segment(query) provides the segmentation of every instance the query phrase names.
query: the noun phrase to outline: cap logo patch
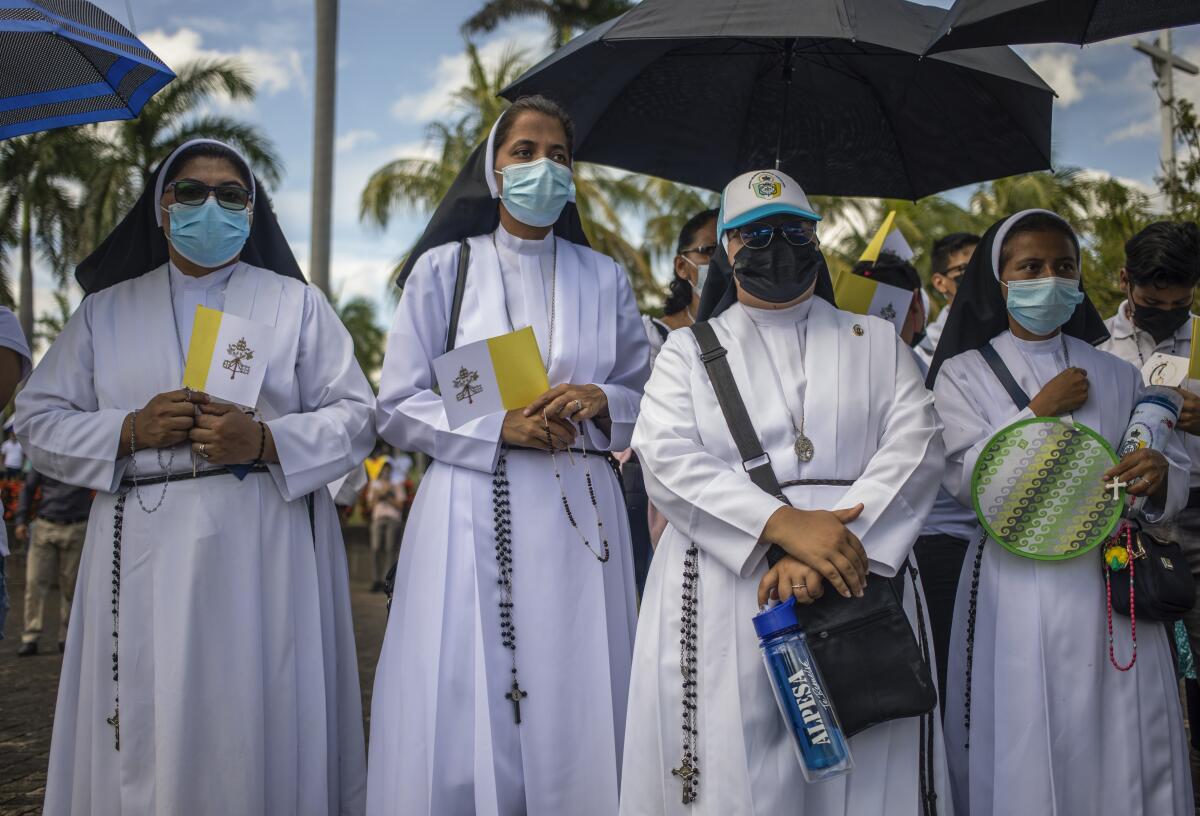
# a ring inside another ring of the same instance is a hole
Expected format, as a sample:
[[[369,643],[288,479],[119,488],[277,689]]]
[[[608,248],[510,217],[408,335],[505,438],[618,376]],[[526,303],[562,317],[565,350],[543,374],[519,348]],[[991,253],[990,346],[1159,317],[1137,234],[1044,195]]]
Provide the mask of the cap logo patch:
[[[776,174],[769,172],[762,172],[753,176],[750,182],[750,188],[756,197],[766,200],[778,199],[782,194],[784,183]]]

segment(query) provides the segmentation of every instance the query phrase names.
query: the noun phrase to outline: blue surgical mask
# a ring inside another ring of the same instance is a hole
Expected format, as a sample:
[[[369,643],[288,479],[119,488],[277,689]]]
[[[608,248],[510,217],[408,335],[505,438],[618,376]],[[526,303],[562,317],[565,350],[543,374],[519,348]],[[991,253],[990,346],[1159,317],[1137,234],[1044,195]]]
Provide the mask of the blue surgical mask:
[[[220,206],[212,196],[199,206],[176,203],[167,208],[170,219],[170,232],[168,239],[177,252],[189,261],[206,268],[217,268],[237,259],[250,234],[250,210],[230,210]]]
[[[571,168],[547,158],[543,158],[533,162],[512,164],[497,172],[504,179],[501,195],[501,199],[509,213],[521,223],[535,227],[545,227],[553,225],[558,219],[567,202],[573,197],[575,190]]]
[[[710,264],[696,264],[685,256],[681,255],[685,261],[693,266],[697,271],[697,280],[693,287],[697,296],[702,292],[709,272]]]
[[[1050,335],[1068,321],[1076,308],[1084,299],[1079,280],[1054,276],[1028,280],[1008,281],[1007,310],[1021,327],[1038,336]]]

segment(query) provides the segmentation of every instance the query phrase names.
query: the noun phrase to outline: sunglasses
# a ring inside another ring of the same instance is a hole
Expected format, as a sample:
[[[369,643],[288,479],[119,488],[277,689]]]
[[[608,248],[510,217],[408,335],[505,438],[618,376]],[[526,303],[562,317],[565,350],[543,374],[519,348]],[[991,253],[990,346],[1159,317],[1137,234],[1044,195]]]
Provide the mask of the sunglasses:
[[[955,284],[959,283],[964,276],[968,265],[964,263],[960,265],[948,268],[943,272],[941,274]]]
[[[768,247],[776,234],[782,235],[787,242],[794,246],[804,246],[809,244],[814,240],[816,233],[816,223],[810,220],[798,218],[777,226],[759,222],[755,222],[741,227],[737,230],[744,246],[751,249],[763,249]]]
[[[204,205],[211,193],[220,206],[228,210],[239,211],[247,209],[252,198],[248,189],[235,185],[210,186],[195,180],[181,180],[170,183],[166,188],[173,191],[177,203],[192,206]]]
[[[717,244],[711,245],[703,245],[685,249],[681,249],[678,254],[683,255],[694,253],[700,254],[711,259],[717,248]]]

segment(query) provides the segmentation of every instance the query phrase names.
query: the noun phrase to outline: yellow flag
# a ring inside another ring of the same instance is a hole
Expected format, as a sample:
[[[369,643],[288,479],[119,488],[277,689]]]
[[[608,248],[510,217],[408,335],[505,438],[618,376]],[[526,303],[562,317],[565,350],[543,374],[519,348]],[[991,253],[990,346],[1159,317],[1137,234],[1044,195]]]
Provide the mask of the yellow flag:
[[[896,211],[890,211],[879,229],[860,257],[860,262],[863,261],[873,262],[877,261],[882,250],[885,242],[892,229],[896,215]]]
[[[1200,341],[1200,318],[1196,317],[1192,317],[1192,335],[1190,349],[1188,375],[1189,379],[1200,379],[1200,347],[1197,346]]]

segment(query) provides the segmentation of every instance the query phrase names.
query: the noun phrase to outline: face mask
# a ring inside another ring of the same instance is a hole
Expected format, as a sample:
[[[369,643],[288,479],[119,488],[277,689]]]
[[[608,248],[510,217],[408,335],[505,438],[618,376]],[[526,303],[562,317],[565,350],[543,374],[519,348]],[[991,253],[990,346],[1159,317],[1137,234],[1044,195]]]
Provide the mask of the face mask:
[[[1085,299],[1078,280],[1054,277],[1008,282],[1007,309],[1017,323],[1030,332],[1039,336],[1048,336],[1068,321],[1076,308]]]
[[[797,299],[812,287],[820,270],[826,267],[824,257],[813,244],[795,247],[779,236],[763,249],[740,248],[734,260],[734,275],[741,287],[747,294],[770,303],[786,303]]]
[[[1129,295],[1129,302],[1132,307],[1134,323],[1136,327],[1149,333],[1157,344],[1173,336],[1178,329],[1187,322],[1190,317],[1191,306],[1187,306],[1171,309],[1156,308],[1138,304]]]
[[[250,210],[233,211],[220,206],[212,197],[203,204],[196,206],[176,203],[167,208],[170,219],[170,233],[168,239],[177,252],[191,262],[206,268],[215,268],[225,265],[238,257],[250,233]]]
[[[509,213],[521,223],[535,227],[546,227],[554,224],[575,191],[571,168],[547,158],[536,161],[509,165],[501,171],[495,171],[504,178],[501,199]]]
[[[709,264],[696,264],[686,257],[681,255],[683,259],[697,270],[697,282],[692,286],[697,296],[700,295],[706,282],[710,266]]]

